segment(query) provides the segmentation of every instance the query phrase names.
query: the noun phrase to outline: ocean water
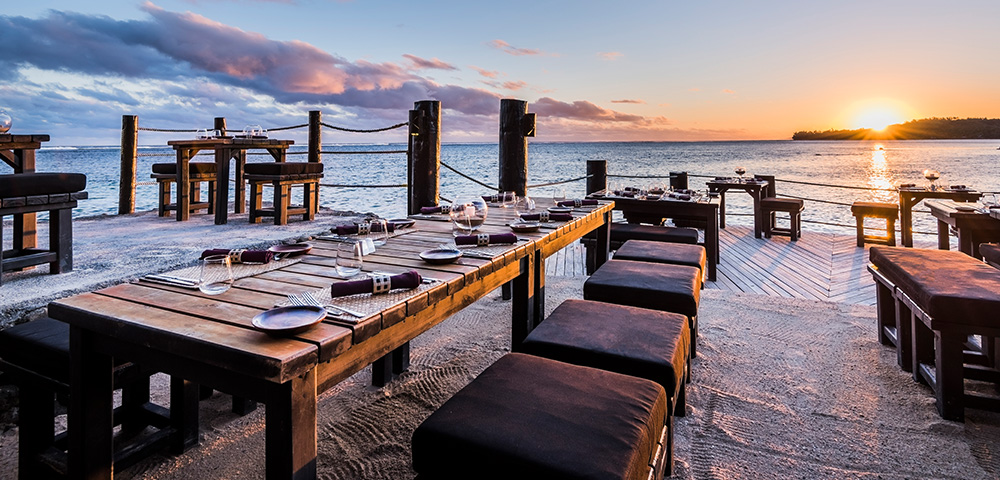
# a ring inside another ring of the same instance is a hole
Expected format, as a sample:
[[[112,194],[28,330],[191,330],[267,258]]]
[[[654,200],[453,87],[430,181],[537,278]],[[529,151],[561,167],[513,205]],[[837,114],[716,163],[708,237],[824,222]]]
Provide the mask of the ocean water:
[[[929,168],[942,172],[938,185],[964,184],[982,191],[1000,192],[1000,142],[993,140],[954,140],[946,141],[788,141],[589,143],[529,143],[529,186],[585,176],[587,160],[608,160],[609,184],[642,186],[668,181],[664,178],[633,179],[614,176],[663,176],[672,171],[688,171],[692,188],[702,189],[706,180],[719,176],[732,176],[736,166],[744,166],[749,174],[776,175],[778,192],[827,202],[850,203],[857,200],[898,202],[895,192],[879,191],[903,183],[927,184],[921,172]],[[89,196],[74,213],[76,217],[113,214],[117,212],[120,155],[118,147],[48,147],[37,151],[37,171],[62,171],[87,173]],[[374,154],[324,154],[325,172],[324,184],[363,185],[406,184],[406,154]],[[391,218],[405,215],[405,188],[325,187],[321,189],[321,206],[338,209],[377,213]],[[498,146],[494,144],[442,144],[442,162],[486,184],[496,186],[498,175]],[[826,224],[854,225],[849,206],[806,200],[803,229],[852,234],[853,228]],[[441,195],[447,199],[491,192],[443,167],[441,173]],[[163,146],[148,146],[139,148],[138,182],[148,181],[152,162],[173,162],[173,149]],[[751,198],[737,191],[727,195],[727,224],[751,224]],[[563,191],[569,198],[583,195],[586,183],[582,180],[555,186],[529,188],[529,195],[544,197]],[[389,150],[405,150],[405,144],[380,145],[324,145],[323,151],[379,152]],[[156,186],[139,185],[136,194],[136,210],[154,210],[156,203]],[[934,223],[928,214],[915,214],[915,230],[932,232]],[[250,154],[249,162],[269,161],[270,157]],[[832,186],[791,184],[784,179]],[[290,161],[304,161],[304,155],[291,154]],[[305,146],[293,146],[289,152],[305,152]],[[197,160],[212,161],[211,151]],[[866,190],[837,187],[862,187]]]

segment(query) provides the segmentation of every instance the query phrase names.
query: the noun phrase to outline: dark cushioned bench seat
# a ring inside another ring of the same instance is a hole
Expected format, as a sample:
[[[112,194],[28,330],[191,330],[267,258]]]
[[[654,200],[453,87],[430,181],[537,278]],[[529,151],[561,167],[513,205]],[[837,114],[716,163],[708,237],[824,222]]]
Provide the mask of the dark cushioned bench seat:
[[[1000,244],[992,243],[983,243],[979,245],[979,250],[985,261],[995,267],[1000,268]]]
[[[699,237],[698,230],[691,228],[645,225],[634,223],[610,223],[610,250],[616,250],[629,240],[640,240],[687,244],[693,245],[698,243]],[[595,243],[596,241],[596,232],[590,232],[580,241],[586,246],[586,268],[589,275],[597,268]]]
[[[246,164],[244,168],[245,176],[250,188],[250,202],[249,223],[259,223],[262,217],[268,216],[273,217],[275,225],[283,225],[287,223],[289,215],[302,215],[303,220],[313,220],[318,209],[319,199],[319,182],[323,175],[324,165],[317,162],[265,162]],[[271,208],[262,208],[262,192],[264,184],[271,184],[275,190]],[[303,205],[290,205],[291,186],[303,186]]]
[[[648,380],[518,353],[511,353],[502,357],[440,407],[417,428],[412,437],[413,466],[422,478],[570,479],[605,478],[642,480],[662,477],[662,471],[650,476],[663,435],[667,405],[664,390],[659,384]]]
[[[699,245],[642,240],[629,240],[616,250],[614,259],[641,261],[666,264],[684,265],[698,268],[701,272],[703,280],[706,272],[706,249]]]
[[[217,165],[213,162],[189,162],[189,174],[194,175],[198,175],[215,174],[217,170]],[[154,163],[151,168],[153,174],[164,175],[162,174],[176,175],[177,170],[175,161],[168,163]]]
[[[894,323],[898,360],[904,369],[912,372],[914,379],[928,384],[935,393],[937,409],[944,419],[963,421],[965,405],[1000,411],[1000,397],[966,392],[965,379],[987,380],[1000,384],[1000,371],[996,370],[996,338],[1000,336],[1000,323],[996,312],[1000,311],[1000,270],[958,251],[881,247],[871,247],[869,269],[876,281],[880,337],[882,341],[888,326]],[[981,351],[965,351],[969,335],[981,335]]]
[[[690,331],[687,318],[683,315],[614,304],[575,299],[568,299],[560,305],[526,337],[518,351],[523,353],[643,378],[659,383],[667,393],[669,419],[666,446],[665,475],[671,475],[673,454],[673,416],[685,416],[685,383],[690,381],[689,368]]]
[[[213,162],[190,162],[188,167],[190,181],[189,196],[189,211],[193,213],[202,210],[206,210],[208,214],[215,214],[215,204],[217,172],[217,165]],[[176,179],[177,166],[176,162],[153,164],[151,177],[158,182],[158,216],[163,217],[168,215],[170,211],[177,210],[177,204],[171,201],[171,188]],[[200,186],[202,182],[207,183],[207,198],[202,202]]]
[[[247,163],[244,168],[245,174],[250,175],[314,175],[323,173],[323,164],[314,162],[265,162],[263,163]]]
[[[59,194],[78,192],[86,189],[86,175],[77,173],[22,173],[20,174],[0,175],[0,197],[4,198]]]
[[[594,272],[584,283],[584,299],[650,309],[681,314],[688,317],[691,334],[691,357],[696,356],[697,318],[701,285],[701,273],[697,268],[681,265],[657,264],[627,260],[611,259]]]

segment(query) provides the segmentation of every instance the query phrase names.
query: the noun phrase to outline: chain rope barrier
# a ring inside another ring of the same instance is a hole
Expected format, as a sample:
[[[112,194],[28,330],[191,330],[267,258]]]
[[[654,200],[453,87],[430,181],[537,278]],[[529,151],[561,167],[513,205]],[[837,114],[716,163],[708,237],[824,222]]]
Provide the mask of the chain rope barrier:
[[[394,125],[387,127],[376,129],[353,129],[331,125],[324,122],[320,122],[320,125],[335,130],[354,133],[376,133],[390,130],[398,128],[409,125],[409,122],[405,122]]]

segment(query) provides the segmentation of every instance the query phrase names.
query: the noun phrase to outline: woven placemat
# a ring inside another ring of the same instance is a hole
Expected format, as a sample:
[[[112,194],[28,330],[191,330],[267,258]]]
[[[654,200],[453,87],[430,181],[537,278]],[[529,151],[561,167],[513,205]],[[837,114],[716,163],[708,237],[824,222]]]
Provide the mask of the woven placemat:
[[[232,263],[232,273],[235,280],[252,276],[274,270],[300,262],[303,259],[298,255],[297,257],[291,257],[280,260],[275,260],[265,264],[237,263]],[[196,281],[200,278],[201,272],[201,265],[195,265],[193,266],[167,272],[170,275],[178,277],[191,279]]]
[[[375,233],[371,233],[364,235],[353,234],[343,235],[339,235],[335,233],[329,233],[331,234],[317,236],[319,239],[335,241],[358,240],[370,239],[374,240],[382,236]],[[398,236],[416,232],[419,229],[412,227],[408,227],[404,228],[396,229],[392,232],[389,232],[389,238],[393,238]]]
[[[440,281],[433,281],[429,283],[423,283],[412,289],[395,289],[383,294],[374,294],[368,293],[344,296],[333,298],[329,287],[325,287],[307,291],[319,302],[323,304],[331,304],[348,308],[364,315],[361,319],[346,314],[336,315],[340,321],[359,322],[384,310],[403,303],[409,299],[425,292],[438,285]],[[276,303],[276,307],[286,306],[290,305],[287,299]]]

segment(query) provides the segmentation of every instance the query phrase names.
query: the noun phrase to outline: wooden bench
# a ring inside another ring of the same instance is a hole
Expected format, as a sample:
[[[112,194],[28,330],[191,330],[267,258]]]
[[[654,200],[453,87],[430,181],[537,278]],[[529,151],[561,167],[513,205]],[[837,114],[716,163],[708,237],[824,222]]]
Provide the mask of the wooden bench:
[[[415,431],[412,438],[412,464],[421,479],[494,478],[525,479],[554,479],[610,478],[629,480],[663,479],[665,471],[665,454],[667,403],[663,387],[650,380],[524,354],[511,353],[502,357],[435,411]]]
[[[18,388],[19,405],[18,470],[20,479],[47,478],[66,475],[66,448],[68,431],[56,434],[54,423],[56,397],[68,400],[71,367],[70,352],[70,326],[47,316],[0,331],[0,368],[13,379]],[[192,388],[185,392],[183,383],[172,382],[171,411],[149,401],[149,372],[132,363],[118,361],[115,366],[113,384],[122,391],[122,404],[114,412],[115,423],[122,426],[116,440],[115,467],[125,468],[157,450],[170,446],[177,453],[197,443],[197,425],[184,424],[180,416],[171,417],[171,412],[182,412],[181,404],[187,400],[186,408],[197,409],[196,391]]]
[[[208,214],[215,214],[215,204],[217,173],[217,165],[213,162],[190,162],[189,167],[190,189],[189,197],[190,201],[190,213],[205,209]],[[169,215],[169,212],[177,210],[177,202],[171,202],[171,194],[172,184],[176,182],[176,163],[157,163],[152,165],[152,172],[151,177],[158,182],[158,216],[163,217]],[[200,185],[207,182],[207,199],[202,202]]]
[[[11,215],[15,217],[12,249],[5,251],[0,246],[0,283],[2,283],[2,272],[17,270],[32,266],[48,263],[50,275],[72,271],[72,209],[76,207],[78,200],[87,198],[85,175],[73,173],[23,173],[8,175],[0,175],[0,221],[4,216]],[[49,249],[44,249],[22,245],[23,231],[22,215],[49,211]],[[3,231],[0,227],[0,245],[3,245]]]
[[[965,406],[1000,411],[1000,397],[966,391],[965,384],[966,379],[1000,384],[1000,359],[997,355],[997,339],[1000,335],[1000,323],[995,322],[1000,308],[1000,270],[957,251],[887,247],[871,247],[869,267],[877,286],[879,340],[885,344],[896,344],[898,360],[904,369],[911,371],[915,380],[927,383],[935,394],[938,412],[945,419],[963,421]],[[981,338],[977,344],[970,335]]]
[[[789,236],[791,241],[796,241],[801,235],[801,214],[804,209],[804,203],[802,199],[786,198],[778,198],[776,192],[775,177],[770,175],[756,175],[755,179],[764,180],[768,182],[760,202],[762,225],[764,237],[769,239],[774,234]],[[789,213],[789,228],[778,227],[776,212]]]
[[[981,243],[979,246],[979,251],[985,262],[997,268],[1000,268],[1000,244],[994,243]]]
[[[690,382],[690,333],[687,318],[683,315],[608,303],[574,299],[568,299],[560,305],[524,339],[518,352],[643,378],[659,383],[667,393],[667,432],[665,445],[664,476],[672,476],[673,456],[673,417],[685,415],[685,384]]]
[[[698,231],[692,228],[645,225],[634,223],[610,223],[610,250],[614,251],[618,249],[629,240],[642,240],[675,243],[694,245],[698,243]],[[586,270],[589,275],[595,271],[597,263],[596,234],[592,232],[582,238],[581,243],[585,246],[586,254]]]
[[[706,262],[707,257],[705,248],[699,245],[692,245],[679,243],[643,240],[629,240],[616,250],[614,255],[614,259],[640,261],[654,263],[691,266],[699,269],[703,289],[705,277],[707,275]]]
[[[856,238],[858,247],[863,247],[865,242],[871,243],[884,244],[890,246],[896,246],[895,229],[895,223],[898,218],[898,208],[897,204],[873,202],[854,202],[851,207],[852,214],[856,220]],[[878,218],[882,218],[886,220],[886,235],[882,236],[870,235],[866,235],[864,231],[864,217]]]
[[[250,192],[250,204],[249,223],[259,223],[262,217],[268,216],[273,217],[275,226],[287,224],[289,215],[303,215],[303,220],[310,221],[314,219],[319,206],[319,182],[323,175],[323,164],[307,162],[275,162],[271,163],[252,163],[245,166],[245,177],[248,181]],[[274,189],[272,208],[262,208],[262,186],[270,184]],[[291,187],[297,185],[303,186],[303,205],[290,205]]]

